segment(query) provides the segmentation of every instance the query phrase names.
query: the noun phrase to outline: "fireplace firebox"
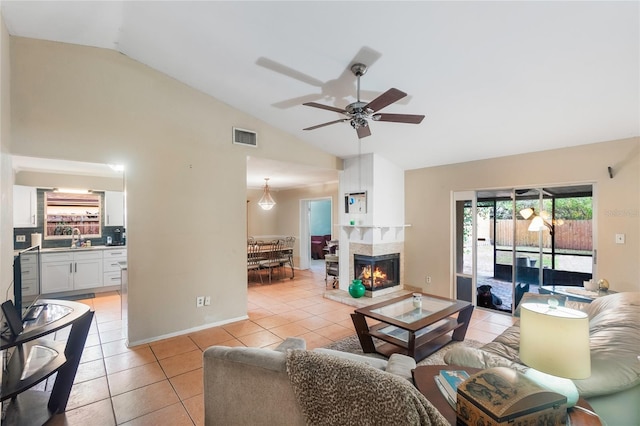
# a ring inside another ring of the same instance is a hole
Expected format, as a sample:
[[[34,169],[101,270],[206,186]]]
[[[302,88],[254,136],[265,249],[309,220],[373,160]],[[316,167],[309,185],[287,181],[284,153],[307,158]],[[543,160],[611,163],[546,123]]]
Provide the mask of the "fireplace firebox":
[[[354,279],[360,279],[367,291],[374,291],[399,285],[400,281],[399,272],[400,256],[399,252],[394,254],[390,254],[374,256],[361,255],[357,254],[354,255]]]

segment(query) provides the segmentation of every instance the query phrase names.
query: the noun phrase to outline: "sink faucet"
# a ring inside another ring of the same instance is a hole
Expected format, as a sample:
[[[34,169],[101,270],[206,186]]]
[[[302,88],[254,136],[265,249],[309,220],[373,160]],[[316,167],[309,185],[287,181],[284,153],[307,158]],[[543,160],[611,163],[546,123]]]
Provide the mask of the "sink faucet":
[[[72,248],[76,248],[82,237],[81,232],[79,229],[80,228],[73,228],[72,233],[71,249]]]

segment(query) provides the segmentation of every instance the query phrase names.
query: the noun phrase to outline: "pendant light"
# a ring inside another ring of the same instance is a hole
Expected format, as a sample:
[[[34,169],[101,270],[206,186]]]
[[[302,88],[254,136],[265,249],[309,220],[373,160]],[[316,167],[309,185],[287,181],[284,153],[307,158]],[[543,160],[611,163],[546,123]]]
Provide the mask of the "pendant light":
[[[261,198],[258,203],[259,206],[264,210],[271,210],[274,205],[276,204],[270,193],[268,185],[268,182],[269,178],[265,178],[265,181],[264,192]]]

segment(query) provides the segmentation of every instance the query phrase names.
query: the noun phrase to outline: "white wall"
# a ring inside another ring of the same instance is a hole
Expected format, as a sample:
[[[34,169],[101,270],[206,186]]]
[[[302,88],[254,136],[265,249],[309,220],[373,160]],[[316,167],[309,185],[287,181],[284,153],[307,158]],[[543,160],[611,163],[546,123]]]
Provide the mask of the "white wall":
[[[137,343],[245,317],[247,311],[246,288],[246,155],[252,155],[334,169],[340,164],[339,160],[187,86],[113,51],[44,41],[11,37],[12,106],[12,152],[21,155],[102,163],[124,164],[126,169],[128,266],[129,276],[129,341]],[[254,130],[259,134],[260,146],[254,149],[231,144],[232,126]],[[195,309],[195,298],[201,295],[211,295],[212,306]]]
[[[10,76],[10,39],[3,19],[0,14],[0,239],[1,243],[0,248],[0,298],[7,294],[13,279],[13,216],[12,212],[13,196],[13,182],[12,165],[10,153],[11,145]],[[9,291],[9,299],[13,294]]]

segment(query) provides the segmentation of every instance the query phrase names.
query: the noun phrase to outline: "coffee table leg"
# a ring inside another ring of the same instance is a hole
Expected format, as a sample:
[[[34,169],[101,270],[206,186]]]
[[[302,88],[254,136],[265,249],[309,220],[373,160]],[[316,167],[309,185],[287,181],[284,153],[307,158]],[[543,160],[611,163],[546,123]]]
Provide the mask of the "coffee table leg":
[[[458,324],[462,323],[463,325],[455,330],[452,335],[452,340],[457,341],[462,341],[464,340],[474,307],[473,305],[469,305],[469,306],[463,309],[458,313],[457,320]]]
[[[364,353],[372,353],[377,352],[372,338],[369,334],[369,329],[364,315],[357,313],[352,313],[351,317],[362,348]]]

